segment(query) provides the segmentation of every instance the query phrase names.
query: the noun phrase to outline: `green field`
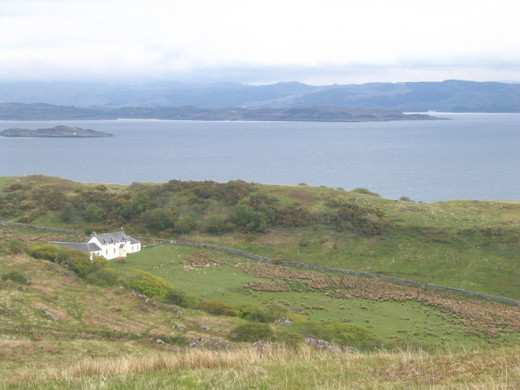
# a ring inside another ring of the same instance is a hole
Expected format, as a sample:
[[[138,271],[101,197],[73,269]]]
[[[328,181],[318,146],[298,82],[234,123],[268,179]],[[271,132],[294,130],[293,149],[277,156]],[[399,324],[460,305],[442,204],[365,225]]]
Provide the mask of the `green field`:
[[[456,322],[455,316],[448,316],[438,308],[412,300],[400,302],[390,300],[381,302],[363,298],[345,299],[331,297],[327,291],[310,291],[302,286],[298,292],[293,290],[280,292],[255,291],[245,287],[247,283],[255,281],[277,281],[272,278],[262,278],[243,271],[236,265],[251,262],[242,258],[216,252],[204,251],[187,247],[168,245],[160,245],[144,249],[139,253],[129,256],[126,263],[113,263],[112,266],[119,270],[140,269],[150,272],[203,300],[218,299],[234,304],[276,304],[285,306],[313,321],[323,321],[344,322],[367,328],[385,340],[404,340],[412,344],[419,344],[425,347],[461,347],[468,348],[486,345],[491,341],[481,335],[471,335],[471,328]],[[490,340],[494,343],[498,342],[507,344],[519,342],[518,334],[504,334],[498,339]],[[211,265],[201,266],[189,266],[192,257],[205,259]]]

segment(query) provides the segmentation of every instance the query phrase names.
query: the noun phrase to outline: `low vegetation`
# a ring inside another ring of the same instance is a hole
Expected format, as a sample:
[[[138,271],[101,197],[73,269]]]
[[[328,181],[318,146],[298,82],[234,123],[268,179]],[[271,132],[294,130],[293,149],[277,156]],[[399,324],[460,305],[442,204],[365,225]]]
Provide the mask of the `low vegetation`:
[[[514,388],[519,379],[520,307],[448,293],[363,278],[260,263],[223,252],[155,243],[151,237],[159,236],[227,246],[279,259],[404,277],[518,299],[520,205],[512,202],[477,202],[463,201],[428,204],[383,199],[365,188],[348,191],[327,188],[266,186],[235,181],[227,183],[174,181],[164,184],[134,184],[130,186],[92,185],[38,176],[0,179],[0,219],[80,231],[84,234],[44,231],[0,225],[0,363],[5,374],[0,380],[0,388],[212,388],[292,388]],[[131,235],[144,236],[145,250],[114,262],[96,258],[92,261],[83,253],[50,245],[47,241],[77,241],[91,231],[111,231],[123,225]]]

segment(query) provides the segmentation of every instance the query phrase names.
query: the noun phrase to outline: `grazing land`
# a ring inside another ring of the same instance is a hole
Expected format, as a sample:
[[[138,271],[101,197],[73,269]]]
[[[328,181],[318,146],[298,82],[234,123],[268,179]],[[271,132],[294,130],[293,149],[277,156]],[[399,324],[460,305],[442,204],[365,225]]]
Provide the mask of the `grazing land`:
[[[173,181],[163,184],[106,185],[77,183],[43,176],[0,178],[0,219],[25,225],[0,225],[0,364],[5,375],[0,379],[0,388],[210,388],[217,383],[219,388],[322,388],[513,388],[520,380],[520,306],[371,278],[285,266],[282,260],[400,277],[519,300],[518,272],[520,204],[513,202],[479,202],[461,201],[424,204],[405,199],[391,202],[363,188],[350,191],[328,188],[268,186],[237,181],[226,183]],[[91,231],[118,231],[121,224],[130,235],[140,237],[146,248],[122,260],[89,262],[84,255],[45,245],[48,241],[80,241]],[[268,264],[222,251],[161,243],[157,237],[235,248],[279,260]],[[38,230],[30,226],[49,226],[56,230]]]

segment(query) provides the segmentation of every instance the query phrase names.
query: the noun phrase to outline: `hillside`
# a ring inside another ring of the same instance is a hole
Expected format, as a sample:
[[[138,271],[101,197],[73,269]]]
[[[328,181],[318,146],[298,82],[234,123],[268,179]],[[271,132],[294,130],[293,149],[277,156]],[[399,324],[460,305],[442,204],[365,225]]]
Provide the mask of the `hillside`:
[[[459,201],[430,204],[385,200],[365,189],[349,191],[325,188],[269,186],[236,181],[227,183],[173,181],[162,184],[134,184],[130,186],[86,184],[42,176],[28,176],[19,178],[0,178],[0,219],[81,231],[73,233],[0,225],[0,366],[5,373],[0,380],[0,388],[147,388],[210,388],[217,380],[220,388],[234,389],[253,388],[412,388],[473,386],[483,388],[513,388],[519,380],[520,307],[461,295],[367,278],[264,263],[220,251],[160,243],[156,236],[238,248],[275,258],[343,268],[398,275],[517,299],[519,203]],[[90,262],[82,253],[43,245],[49,241],[81,241],[91,229],[98,231],[118,230],[122,223],[129,234],[142,237],[145,249],[122,260]]]
[[[344,312],[371,328],[380,326],[387,332],[396,334],[389,341],[409,336],[407,343],[413,345],[413,331],[431,339],[444,335],[446,349],[428,352],[415,346],[405,352],[392,349],[357,352],[331,343],[331,349],[320,350],[305,343],[296,348],[267,343],[252,345],[229,340],[231,329],[248,322],[233,316],[217,316],[160,302],[120,286],[100,287],[86,283],[68,270],[50,262],[34,259],[12,252],[0,254],[0,314],[3,322],[0,331],[0,366],[4,374],[0,380],[0,388],[40,389],[95,388],[166,388],[177,387],[198,389],[219,382],[219,388],[233,389],[269,387],[277,389],[300,388],[375,388],[379,386],[387,388],[470,385],[512,387],[520,378],[517,371],[519,351],[517,342],[503,329],[501,337],[491,337],[487,346],[483,344],[489,336],[478,335],[479,327],[453,324],[453,319],[430,307],[389,301],[347,300],[341,303]],[[201,257],[180,253],[183,260],[179,261],[180,266],[191,264],[192,273],[198,274],[199,285],[206,283],[203,274],[212,269],[194,260]],[[303,325],[286,326],[274,323],[269,325],[281,336],[293,331],[301,331]],[[37,237],[26,232],[16,233],[32,241],[56,238],[56,234]],[[5,274],[14,272],[24,275],[29,282],[5,280]],[[309,304],[314,293],[307,293],[300,301]],[[378,326],[376,319],[381,308],[380,318],[386,323]],[[510,347],[494,348],[496,342],[502,345],[510,343]],[[315,311],[328,312],[330,302],[326,307]],[[266,297],[254,297],[257,303]]]
[[[64,83],[40,82],[8,83],[0,84],[2,92],[0,103],[10,103],[15,102],[28,104],[43,103],[54,105],[82,107],[85,111],[80,118],[87,118],[92,107],[116,108],[129,107],[151,108],[156,107],[171,107],[224,108],[235,107],[256,109],[261,108],[278,108],[330,106],[372,108],[410,112],[440,111],[457,112],[520,112],[520,84],[448,80],[441,82],[419,82],[379,83],[315,86],[292,82],[255,86],[230,83],[208,84],[184,84],[165,81],[161,82],[137,84]],[[77,115],[77,108],[68,107],[68,114],[71,118]]]
[[[429,115],[421,114],[405,114],[398,111],[373,108],[362,108],[305,106],[290,108],[271,108],[259,109],[233,108],[197,108],[192,106],[172,107],[126,107],[115,109],[98,109],[39,104],[0,103],[0,120],[9,120],[90,119],[153,119],[186,120],[225,121],[294,121],[317,122],[356,122],[410,120],[430,120],[441,119]],[[15,129],[19,134],[21,129]]]
[[[0,219],[26,223],[102,231],[118,230],[122,225],[130,234],[181,238],[193,241],[233,247],[275,259],[296,261],[330,267],[398,277],[516,299],[520,298],[518,257],[519,253],[520,206],[519,202],[500,202],[456,201],[433,203],[416,203],[405,198],[397,201],[384,199],[365,189],[349,191],[322,187],[261,185],[236,181],[225,183],[172,181],[162,184],[134,184],[130,186],[90,185],[39,176],[27,176],[20,178],[4,178],[0,189]]]

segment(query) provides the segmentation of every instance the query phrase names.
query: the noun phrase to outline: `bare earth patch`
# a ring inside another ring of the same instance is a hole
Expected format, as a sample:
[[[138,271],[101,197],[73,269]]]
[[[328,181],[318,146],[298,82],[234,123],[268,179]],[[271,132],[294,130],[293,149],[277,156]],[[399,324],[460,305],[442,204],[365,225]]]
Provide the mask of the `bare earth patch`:
[[[281,292],[285,291],[289,291],[292,289],[284,283],[277,281],[273,282],[261,281],[253,281],[244,285],[244,287],[249,288],[256,291]]]
[[[186,260],[186,267],[184,268],[195,267],[208,267],[217,266],[221,264],[221,262],[217,260],[211,259],[206,253],[202,252],[195,252],[191,257]]]

